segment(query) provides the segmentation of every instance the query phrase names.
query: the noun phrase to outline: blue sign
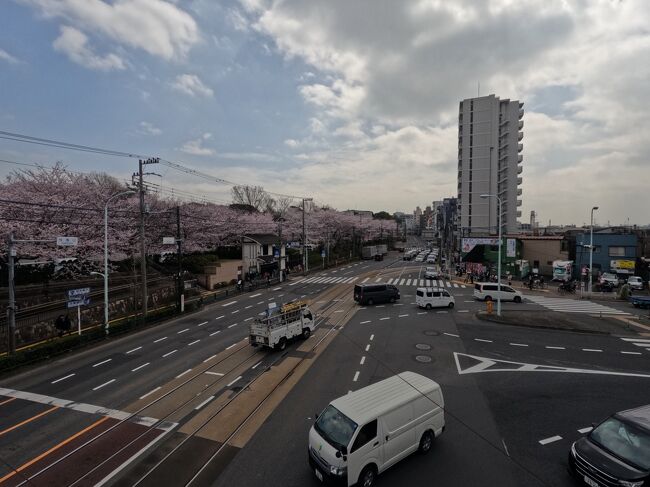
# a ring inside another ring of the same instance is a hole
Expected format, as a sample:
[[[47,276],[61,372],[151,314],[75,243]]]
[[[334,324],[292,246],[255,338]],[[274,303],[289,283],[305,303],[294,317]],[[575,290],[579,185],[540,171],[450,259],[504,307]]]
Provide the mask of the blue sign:
[[[70,308],[81,306],[86,306],[91,303],[90,302],[90,298],[86,297],[81,299],[71,300],[67,302],[67,307]]]
[[[274,252],[274,257],[278,258],[279,256],[280,258],[280,251],[276,249]]]
[[[68,299],[72,300],[75,299],[81,299],[88,296],[90,293],[90,289],[91,288],[87,287],[86,288],[72,289],[67,291]]]
[[[321,257],[324,258],[326,257],[326,253],[325,250],[322,250],[321,253]]]

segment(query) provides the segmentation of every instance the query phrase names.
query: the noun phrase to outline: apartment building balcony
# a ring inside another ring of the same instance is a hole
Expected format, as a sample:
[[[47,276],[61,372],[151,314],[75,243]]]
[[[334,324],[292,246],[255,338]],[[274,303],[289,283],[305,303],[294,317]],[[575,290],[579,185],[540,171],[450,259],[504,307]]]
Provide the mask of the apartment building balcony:
[[[519,209],[516,213],[517,218],[521,218],[522,217],[522,213]]]
[[[522,166],[518,166],[517,169],[517,174],[521,174],[523,172],[523,168]]]
[[[522,177],[518,177],[517,180],[517,185],[521,185],[523,181],[523,178]]]
[[[523,162],[523,155],[519,154],[518,156],[517,163],[520,164]]]
[[[516,206],[518,207],[522,206],[522,200],[519,200],[518,198]]]
[[[517,117],[521,120],[522,119],[524,114],[524,110],[522,109],[520,109],[519,112],[519,117]]]
[[[520,187],[517,191],[517,196],[521,196],[522,194],[522,190]]]
[[[521,144],[518,144],[517,149],[518,152],[521,152],[523,149],[523,144],[519,143]]]
[[[518,125],[518,129],[521,130],[522,130],[524,125],[524,121],[523,120],[519,120]]]
[[[523,132],[519,131],[521,132],[518,132],[518,140],[520,141],[522,140],[524,136]]]

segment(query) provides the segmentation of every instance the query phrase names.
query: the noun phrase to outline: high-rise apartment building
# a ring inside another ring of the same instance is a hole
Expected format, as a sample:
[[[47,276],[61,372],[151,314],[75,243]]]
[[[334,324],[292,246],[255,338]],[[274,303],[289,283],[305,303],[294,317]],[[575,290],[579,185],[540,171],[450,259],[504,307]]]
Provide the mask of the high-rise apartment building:
[[[480,198],[482,194],[498,195],[502,202],[502,232],[513,233],[518,229],[517,218],[522,216],[518,208],[522,205],[521,195],[522,171],[523,105],[520,101],[501,100],[494,95],[467,99],[460,102],[458,144],[458,210],[459,214],[458,231],[459,236],[494,234],[498,232],[498,203],[496,198]]]

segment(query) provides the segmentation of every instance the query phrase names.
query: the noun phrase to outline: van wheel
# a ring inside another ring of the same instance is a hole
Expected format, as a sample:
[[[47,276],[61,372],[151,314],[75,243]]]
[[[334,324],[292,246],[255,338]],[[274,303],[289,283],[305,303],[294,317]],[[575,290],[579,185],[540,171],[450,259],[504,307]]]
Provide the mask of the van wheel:
[[[374,466],[366,466],[362,471],[360,475],[358,485],[365,487],[371,487],[375,485],[376,481],[376,477],[377,475]]]
[[[286,347],[286,338],[282,337],[279,342],[276,346],[276,349],[281,351],[285,349]]]
[[[366,303],[368,304],[366,305],[373,305],[374,303],[372,299],[368,299]]]
[[[308,339],[311,333],[309,328],[305,328],[304,330],[303,328],[302,337],[304,339]]]
[[[521,303],[522,300],[520,296],[515,296],[514,298],[514,302],[517,303]]]
[[[393,297],[391,297],[389,301],[391,302],[389,303],[395,303],[396,301],[397,300]]]
[[[422,436],[420,442],[419,449],[420,453],[424,454],[428,453],[431,449],[433,442],[433,436],[431,432],[432,431],[426,431]]]
[[[433,309],[432,308],[431,304],[429,303],[426,304],[426,309],[429,310]]]
[[[484,299],[484,301],[492,301],[492,297],[490,296],[486,296]]]
[[[452,302],[451,301],[448,305],[449,308],[452,309],[454,308],[454,303]]]

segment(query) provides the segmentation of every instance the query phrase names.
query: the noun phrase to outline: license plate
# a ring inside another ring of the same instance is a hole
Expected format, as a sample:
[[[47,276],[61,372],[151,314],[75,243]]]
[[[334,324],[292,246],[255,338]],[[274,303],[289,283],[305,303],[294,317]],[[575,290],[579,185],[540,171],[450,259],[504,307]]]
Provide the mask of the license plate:
[[[257,338],[256,336],[256,340],[258,343],[262,343],[264,342],[264,338],[259,336]]]
[[[583,479],[586,484],[592,487],[600,487],[598,483],[587,476],[584,476]]]
[[[315,469],[315,474],[318,479],[322,482],[323,482],[323,476],[321,472],[317,469]]]

